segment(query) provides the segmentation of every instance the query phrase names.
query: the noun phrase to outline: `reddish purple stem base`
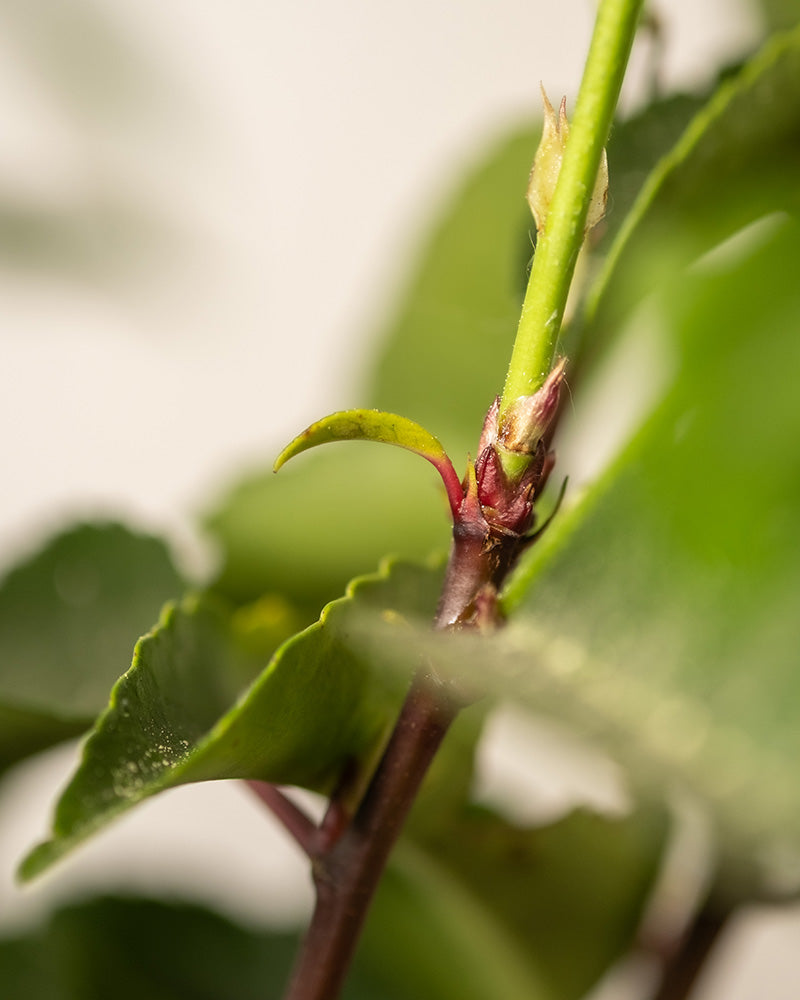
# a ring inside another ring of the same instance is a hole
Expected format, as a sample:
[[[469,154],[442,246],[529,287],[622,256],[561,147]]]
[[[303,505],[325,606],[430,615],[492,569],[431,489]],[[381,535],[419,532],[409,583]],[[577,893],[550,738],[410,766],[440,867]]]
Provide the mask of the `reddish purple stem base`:
[[[385,752],[367,791],[352,821],[332,846],[313,859],[312,868],[318,903],[296,962],[285,1000],[334,1000],[339,994],[352,959],[369,906],[390,853],[426,772],[458,709],[430,676],[421,674],[415,678]]]

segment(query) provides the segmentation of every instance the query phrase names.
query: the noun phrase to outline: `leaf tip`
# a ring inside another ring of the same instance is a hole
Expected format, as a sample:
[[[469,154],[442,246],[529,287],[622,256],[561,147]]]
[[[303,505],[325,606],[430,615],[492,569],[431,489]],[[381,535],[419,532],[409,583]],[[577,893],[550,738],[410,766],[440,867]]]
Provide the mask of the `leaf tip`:
[[[276,474],[296,453],[296,445],[299,439],[300,438],[295,438],[279,453],[274,462],[272,470]]]
[[[57,859],[61,853],[56,847],[54,841],[50,840],[39,844],[29,851],[20,862],[16,871],[16,880],[21,885],[28,885],[46,871]]]

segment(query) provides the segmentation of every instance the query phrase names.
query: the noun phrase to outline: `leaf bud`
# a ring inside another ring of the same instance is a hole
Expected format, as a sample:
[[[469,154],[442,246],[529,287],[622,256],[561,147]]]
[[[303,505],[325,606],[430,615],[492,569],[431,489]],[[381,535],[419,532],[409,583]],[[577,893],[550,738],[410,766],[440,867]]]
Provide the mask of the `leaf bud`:
[[[569,133],[569,126],[566,115],[566,97],[562,98],[557,116],[542,86],[544,116],[542,136],[534,158],[527,193],[527,199],[535,220],[538,234],[544,231],[557,182]],[[591,197],[584,229],[584,235],[602,219],[605,213],[608,190],[608,168],[605,148],[602,153],[597,177]]]

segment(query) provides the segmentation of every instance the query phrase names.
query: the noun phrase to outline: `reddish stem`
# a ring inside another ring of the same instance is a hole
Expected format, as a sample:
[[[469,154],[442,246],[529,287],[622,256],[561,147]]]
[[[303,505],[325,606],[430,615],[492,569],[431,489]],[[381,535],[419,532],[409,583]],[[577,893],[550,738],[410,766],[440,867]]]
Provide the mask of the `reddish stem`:
[[[317,902],[312,921],[299,954],[285,1000],[336,1000],[344,981],[371,901],[390,853],[426,772],[458,708],[430,675],[420,674],[415,678],[381,762],[351,824],[329,851],[318,858],[313,866]]]
[[[314,858],[317,848],[318,828],[302,809],[298,806],[274,785],[256,780],[247,780],[246,784],[268,808],[309,858]]]
[[[426,773],[462,701],[431,672],[420,672],[414,679],[382,759],[352,820],[341,830],[342,814],[334,794],[329,814],[336,836],[333,842],[316,840],[317,853],[312,855],[312,867],[317,896],[316,907],[284,1000],[337,1000],[353,956],[367,912],[390,853]],[[435,628],[491,628],[497,621],[497,594],[500,584],[525,544],[532,517],[532,496],[543,486],[549,467],[545,445],[538,441],[529,469],[517,480],[508,480],[499,468],[492,478],[487,471],[494,447],[492,442],[496,409],[490,410],[484,430],[480,473],[470,464],[464,488],[458,482],[448,458],[438,468],[445,482],[454,516],[453,546],[435,624]]]
[[[711,899],[698,912],[676,950],[665,962],[661,981],[652,1000],[688,1000],[712,950],[732,913],[731,909]]]

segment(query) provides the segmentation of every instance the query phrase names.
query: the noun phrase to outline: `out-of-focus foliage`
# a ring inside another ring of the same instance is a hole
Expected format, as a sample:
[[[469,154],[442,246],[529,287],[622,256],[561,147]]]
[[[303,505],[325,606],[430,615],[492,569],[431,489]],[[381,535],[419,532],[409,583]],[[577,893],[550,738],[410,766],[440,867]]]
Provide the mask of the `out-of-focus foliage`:
[[[774,211],[796,211],[800,202],[796,180],[800,164],[800,28],[774,38],[734,76],[723,83],[647,179],[617,235],[590,295],[586,345],[593,356],[600,356],[622,327],[630,310],[659,283],[751,223]]]
[[[105,705],[110,688],[130,662],[132,644],[153,622],[165,601],[180,594],[185,585],[162,542],[114,524],[77,526],[54,539],[41,551],[9,573],[0,587],[0,771],[16,760],[88,728]]]
[[[800,2],[796,0],[758,0],[757,5],[764,19],[765,25],[768,31],[774,31],[788,29],[800,25]]]
[[[793,766],[798,753],[798,619],[794,611],[800,580],[797,510],[800,503],[800,473],[793,445],[800,433],[795,384],[800,367],[800,295],[796,279],[800,235],[796,220],[777,219],[769,232],[751,233],[751,241],[666,285],[657,301],[675,363],[675,376],[650,418],[600,485],[586,494],[547,541],[527,570],[534,581],[516,610],[515,678],[510,687],[540,707],[545,698],[554,710],[596,731],[606,727],[631,766],[654,760],[700,792],[721,820],[737,847],[800,845],[800,804]]]

